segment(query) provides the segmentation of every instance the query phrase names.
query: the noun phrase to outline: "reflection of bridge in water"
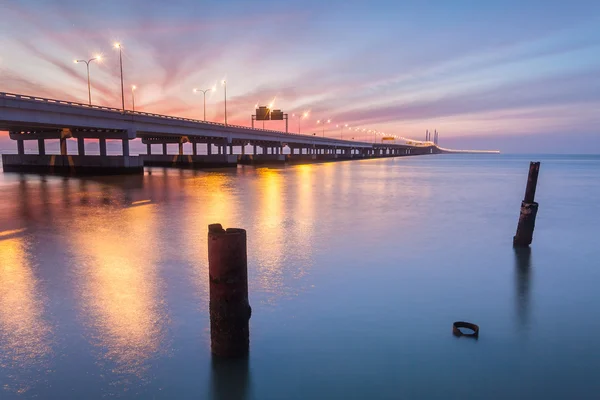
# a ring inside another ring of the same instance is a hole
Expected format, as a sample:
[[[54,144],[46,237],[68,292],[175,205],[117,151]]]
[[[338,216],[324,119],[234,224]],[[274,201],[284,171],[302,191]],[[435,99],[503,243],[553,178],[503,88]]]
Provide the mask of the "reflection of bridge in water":
[[[201,168],[206,167],[224,167],[235,166],[239,163],[303,163],[402,156],[451,152],[431,142],[412,142],[403,144],[362,142],[260,129],[133,111],[0,92],[0,130],[8,130],[11,138],[17,142],[17,154],[5,154],[2,159],[5,171],[25,171],[29,170],[107,174],[140,173],[146,165]],[[129,141],[139,137],[146,146],[146,155],[130,156]],[[121,155],[107,155],[107,140],[121,140]],[[46,153],[45,140],[58,140],[60,144],[60,154],[50,155]],[[100,155],[86,155],[86,141],[98,142]],[[37,154],[25,154],[23,143],[28,140],[37,141]],[[67,139],[77,139],[77,154],[68,154]],[[167,145],[171,143],[179,144],[178,154],[168,154]],[[152,145],[161,146],[160,154],[152,153]],[[184,148],[191,145],[191,154],[185,155]]]

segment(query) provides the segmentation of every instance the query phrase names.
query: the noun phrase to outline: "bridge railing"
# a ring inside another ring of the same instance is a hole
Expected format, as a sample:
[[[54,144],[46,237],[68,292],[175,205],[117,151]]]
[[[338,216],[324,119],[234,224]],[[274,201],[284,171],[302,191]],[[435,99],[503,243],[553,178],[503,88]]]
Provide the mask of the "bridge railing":
[[[39,102],[64,105],[89,109],[94,109],[113,112],[123,114],[147,116],[172,120],[176,120],[202,124],[207,124],[216,126],[237,128],[241,129],[268,132],[280,134],[286,134],[299,135],[292,132],[287,132],[258,128],[253,128],[245,126],[235,125],[230,124],[226,125],[223,123],[208,121],[189,118],[172,116],[146,112],[129,110],[122,110],[124,109],[97,105],[93,105],[70,101],[45,98],[37,96],[31,96],[19,94],[3,92],[0,92],[0,97]],[[315,137],[312,135],[302,135],[300,136]],[[330,140],[338,140],[336,139],[327,139]]]
[[[358,145],[371,145],[371,143],[329,138],[323,138],[313,135],[299,134],[288,132],[258,128],[253,128],[245,126],[235,125],[209,121],[200,120],[189,118],[172,116],[140,111],[124,110],[123,109],[98,105],[93,105],[70,101],[45,98],[37,96],[31,96],[20,94],[4,92],[0,92],[0,98],[5,98],[52,104],[57,104],[79,108],[92,109],[117,113],[121,114],[147,116],[164,119],[189,122],[193,123],[204,124],[215,126],[265,132],[277,134],[292,135],[305,137],[324,142],[329,141],[349,143],[355,143]],[[402,146],[397,144],[391,146]]]

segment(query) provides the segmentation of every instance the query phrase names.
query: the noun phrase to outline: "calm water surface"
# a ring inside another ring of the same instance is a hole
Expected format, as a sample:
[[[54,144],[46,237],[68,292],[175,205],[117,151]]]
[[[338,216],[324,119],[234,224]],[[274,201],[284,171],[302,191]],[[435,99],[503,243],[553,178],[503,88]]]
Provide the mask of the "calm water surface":
[[[0,173],[0,399],[133,398],[180,399],[521,399],[597,399],[600,392],[600,290],[600,248],[598,241],[600,218],[600,157],[545,157],[447,155],[348,162],[280,168],[244,168],[212,172],[148,169],[144,176],[84,179]],[[217,363],[211,360],[208,313],[207,224],[215,223],[248,229],[251,318],[251,354],[247,362]],[[537,197],[540,206],[532,251],[514,253],[512,243],[530,159],[542,161]],[[481,326],[480,340],[452,337],[451,326],[454,320],[473,321]]]

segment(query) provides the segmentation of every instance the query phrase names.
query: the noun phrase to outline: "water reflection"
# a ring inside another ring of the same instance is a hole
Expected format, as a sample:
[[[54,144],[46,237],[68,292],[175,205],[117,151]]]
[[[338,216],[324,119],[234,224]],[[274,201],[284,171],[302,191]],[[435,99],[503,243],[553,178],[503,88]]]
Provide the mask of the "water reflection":
[[[70,228],[70,236],[78,263],[78,275],[84,318],[90,330],[92,341],[100,347],[101,359],[110,362],[112,371],[121,374],[133,374],[141,378],[149,366],[147,361],[159,351],[168,317],[163,309],[163,302],[157,268],[159,245],[156,235],[157,231],[152,204],[145,203],[122,209],[106,208],[100,213],[79,212]]]
[[[185,244],[181,250],[185,257],[192,266],[193,279],[199,291],[202,301],[201,308],[205,311],[208,300],[209,282],[208,284],[207,228],[210,223],[220,223],[225,227],[237,227],[238,220],[237,211],[237,200],[231,186],[232,182],[232,175],[226,174],[198,174],[195,170],[193,179],[187,181],[182,189],[186,195],[186,200],[184,204],[184,211],[183,240]]]
[[[251,257],[257,260],[259,276],[259,284],[262,290],[273,295],[281,295],[283,283],[282,276],[282,269],[284,254],[284,243],[287,233],[283,226],[283,219],[285,215],[282,207],[285,200],[285,194],[282,189],[283,183],[283,178],[280,170],[262,168],[257,170],[259,188],[258,190],[259,198],[258,213],[256,222],[257,230],[257,238],[249,240]]]
[[[4,382],[4,389],[10,391],[24,393],[33,385],[35,380],[27,371],[33,369],[41,370],[51,351],[51,328],[44,318],[44,301],[40,293],[40,284],[35,276],[22,229],[0,232],[0,253],[1,257],[0,270],[0,368],[16,371],[11,375],[13,382]]]
[[[213,357],[211,363],[211,388],[210,392],[213,400],[243,400],[249,398],[250,380],[249,374],[248,359],[222,359],[217,357]]]
[[[514,248],[515,256],[515,271],[516,299],[517,315],[519,326],[527,328],[530,322],[530,302],[531,280],[531,247],[524,247],[522,248]]]
[[[287,247],[289,251],[294,253],[294,258],[299,261],[297,269],[294,274],[296,279],[303,277],[312,265],[313,242],[315,241],[316,234],[314,230],[315,222],[315,200],[314,182],[315,166],[311,164],[308,165],[301,165],[296,167],[297,176],[295,180],[296,184],[295,187],[293,212],[290,223],[292,229],[290,242],[294,244],[288,243]]]

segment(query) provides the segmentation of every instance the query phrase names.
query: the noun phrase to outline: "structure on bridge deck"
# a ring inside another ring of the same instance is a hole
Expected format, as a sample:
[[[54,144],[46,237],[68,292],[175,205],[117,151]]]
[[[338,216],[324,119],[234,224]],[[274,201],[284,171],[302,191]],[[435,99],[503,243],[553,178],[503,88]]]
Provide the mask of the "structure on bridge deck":
[[[142,173],[144,165],[167,166],[194,168],[233,167],[238,163],[249,164],[272,163],[298,163],[388,157],[441,153],[441,149],[431,143],[400,144],[359,142],[245,127],[132,111],[0,92],[0,130],[9,130],[9,137],[17,142],[17,154],[3,154],[2,159],[5,171],[34,171],[68,173],[113,174]],[[147,147],[147,154],[136,156],[129,155],[129,141],[139,137]],[[122,155],[107,155],[106,139],[122,141]],[[54,139],[60,142],[60,155],[46,155],[45,141]],[[100,155],[87,155],[84,143],[90,140],[99,142]],[[24,145],[25,140],[37,141],[39,154],[25,154]],[[70,138],[77,139],[78,151],[76,155],[68,155],[66,142]],[[171,142],[179,145],[178,154],[168,154],[167,147]],[[192,155],[184,155],[184,147],[188,143],[192,148]],[[156,153],[152,151],[152,145],[162,146],[162,151]],[[286,146],[290,154],[283,154]],[[200,145],[203,155],[197,150]]]

